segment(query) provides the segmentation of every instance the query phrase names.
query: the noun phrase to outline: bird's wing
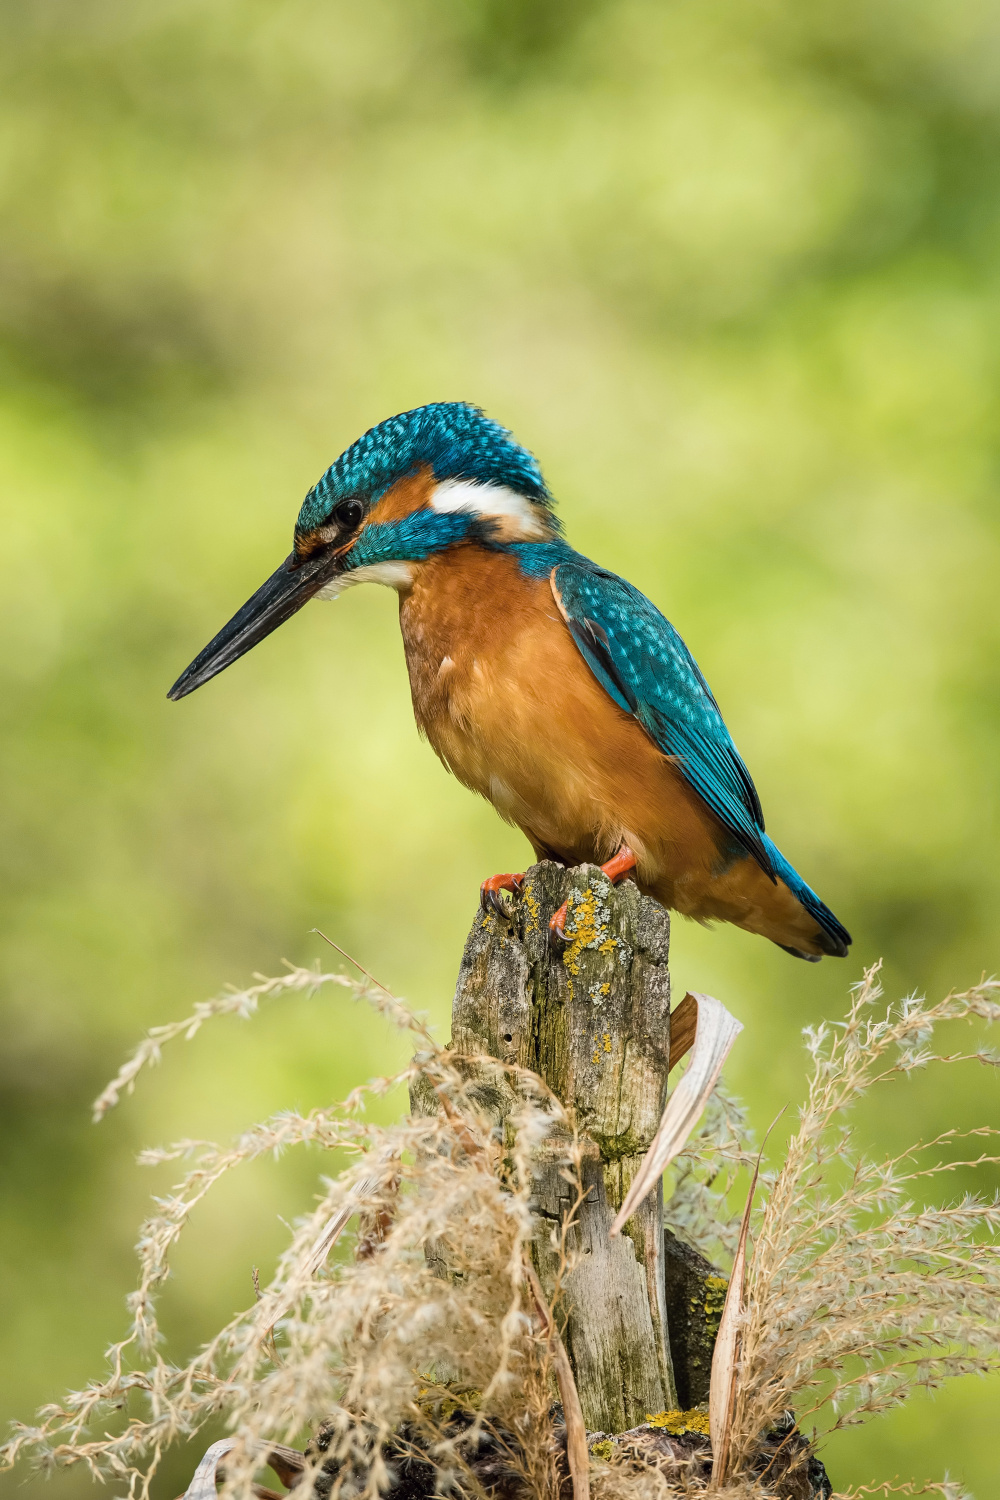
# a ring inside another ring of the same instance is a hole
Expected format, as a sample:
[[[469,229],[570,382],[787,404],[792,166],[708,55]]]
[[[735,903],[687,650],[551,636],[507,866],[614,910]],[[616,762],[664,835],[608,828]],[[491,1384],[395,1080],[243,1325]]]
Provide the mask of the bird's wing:
[[[582,560],[564,562],[553,569],[550,580],[556,603],[590,669],[617,704],[635,717],[663,753],[675,758],[679,770],[739,843],[774,877],[773,863],[763,838],[764,822],[757,792],[701,671],[675,629],[643,594],[619,577]]]

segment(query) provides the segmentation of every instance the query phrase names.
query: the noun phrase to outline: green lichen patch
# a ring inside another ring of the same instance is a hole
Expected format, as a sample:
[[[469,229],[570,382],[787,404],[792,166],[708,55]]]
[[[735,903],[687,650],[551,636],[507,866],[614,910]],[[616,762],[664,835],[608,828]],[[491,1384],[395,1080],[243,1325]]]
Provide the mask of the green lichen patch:
[[[591,1133],[599,1148],[602,1160],[606,1163],[614,1162],[626,1157],[641,1156],[648,1147],[648,1140],[643,1141],[633,1129],[630,1128],[620,1134],[613,1135],[600,1133],[592,1129]]]

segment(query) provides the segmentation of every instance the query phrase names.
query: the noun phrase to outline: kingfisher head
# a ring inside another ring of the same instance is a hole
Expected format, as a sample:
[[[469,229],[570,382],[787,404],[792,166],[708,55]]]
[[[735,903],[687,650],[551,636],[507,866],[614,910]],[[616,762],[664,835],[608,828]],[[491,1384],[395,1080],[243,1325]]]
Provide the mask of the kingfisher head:
[[[370,580],[406,590],[417,566],[446,549],[473,542],[492,547],[552,540],[559,532],[551,498],[536,460],[506,429],[466,403],[435,403],[389,418],[365,433],[328,468],[304,499],[296,522],[292,552],[179,677],[167,696],[179,700],[242,656],[314,597],[333,597],[352,584]]]

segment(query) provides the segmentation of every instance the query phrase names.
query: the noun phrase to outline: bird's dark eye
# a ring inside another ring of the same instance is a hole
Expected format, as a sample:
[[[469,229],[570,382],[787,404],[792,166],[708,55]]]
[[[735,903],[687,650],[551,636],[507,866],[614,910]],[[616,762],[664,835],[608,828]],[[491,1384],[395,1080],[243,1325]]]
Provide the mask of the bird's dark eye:
[[[350,531],[356,529],[362,519],[363,509],[361,502],[355,499],[347,499],[337,504],[332,513],[332,518],[340,529]]]

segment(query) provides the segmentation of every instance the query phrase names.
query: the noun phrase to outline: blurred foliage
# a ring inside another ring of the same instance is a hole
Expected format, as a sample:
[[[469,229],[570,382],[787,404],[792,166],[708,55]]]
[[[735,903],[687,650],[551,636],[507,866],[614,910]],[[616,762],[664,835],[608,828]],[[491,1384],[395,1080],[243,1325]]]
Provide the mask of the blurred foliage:
[[[332,1000],[305,1001],[199,1039],[93,1134],[86,1106],[140,1032],[234,980],[318,953],[320,925],[395,989],[446,1021],[458,956],[483,874],[524,863],[524,841],[447,777],[414,733],[391,596],[375,589],[306,611],[210,687],[178,706],[163,697],[179,670],[285,554],[300,497],[331,459],[373,421],[429,399],[475,399],[539,454],[575,545],[635,581],[665,609],[698,656],[757,780],[774,837],[856,935],[855,957],[810,968],[739,932],[676,925],[676,982],[716,992],[749,1023],[729,1075],[761,1126],[802,1089],[801,1025],[843,1012],[846,986],[882,954],[889,994],[965,986],[996,965],[1000,324],[1000,4],[981,0],[412,0],[132,0],[5,0],[0,58],[0,374],[4,796],[0,849],[4,1046],[0,1054],[3,1410],[21,1417],[94,1369],[133,1279],[130,1245],[154,1178],[131,1165],[140,1143],[229,1132],[283,1104],[311,1105],[396,1062],[398,1045],[379,1023]],[[273,1260],[288,1218],[309,1205],[314,1162],[253,1172],[201,1213],[167,1303],[178,1357],[250,1294],[250,1263]],[[829,1448],[837,1483],[946,1470],[991,1493],[997,1384],[963,1384]],[[869,1126],[877,1148],[997,1117],[996,1083],[979,1070],[945,1093],[915,1082]],[[190,1467],[179,1457],[161,1493],[181,1490]],[[90,1490],[75,1472],[57,1480],[58,1496]]]

